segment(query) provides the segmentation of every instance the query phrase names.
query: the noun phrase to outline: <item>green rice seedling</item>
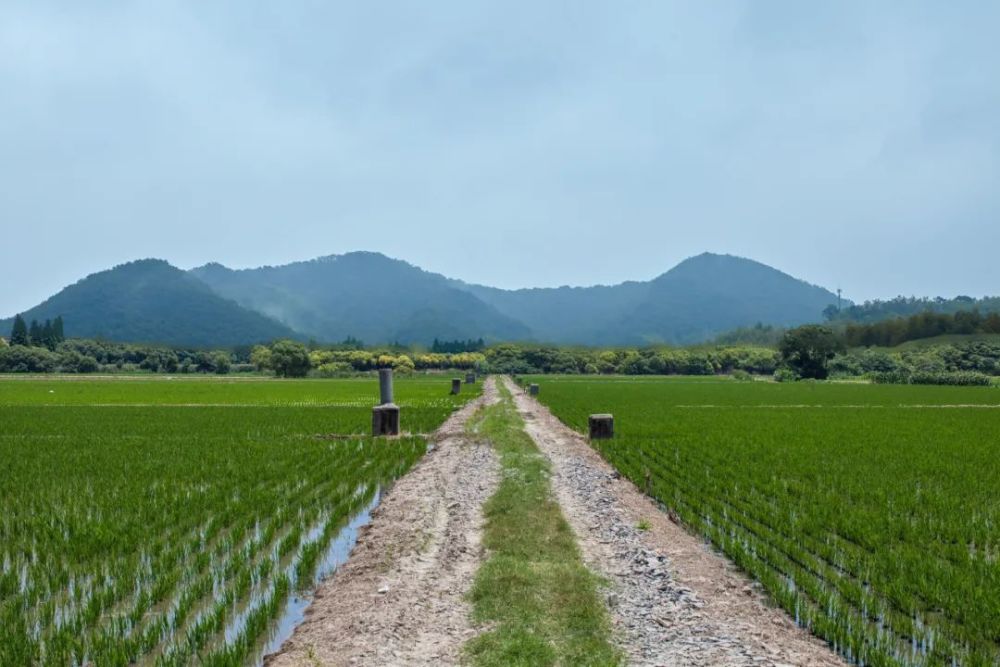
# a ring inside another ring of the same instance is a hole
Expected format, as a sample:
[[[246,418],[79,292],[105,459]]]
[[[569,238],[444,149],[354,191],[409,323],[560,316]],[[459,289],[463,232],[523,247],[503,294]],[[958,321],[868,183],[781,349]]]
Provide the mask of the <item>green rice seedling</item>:
[[[324,546],[331,543],[340,527],[371,498],[371,491],[403,474],[425,452],[426,442],[418,436],[376,441],[366,436],[379,388],[374,380],[302,381],[167,379],[69,381],[51,378],[36,380],[0,380],[0,593],[0,664],[113,664],[257,659],[262,636],[282,609],[292,580],[311,581]],[[400,378],[395,385],[406,432],[429,433],[479,389],[475,387],[454,398],[439,380]],[[319,533],[304,548],[302,539],[314,529]]]
[[[568,425],[583,432],[592,412],[612,412],[616,420],[616,439],[593,443],[601,454],[636,485],[666,505],[692,531],[707,538],[764,586],[776,604],[851,661],[867,664],[994,664],[1000,660],[1000,567],[1000,465],[1000,396],[994,387],[809,383],[735,383],[727,380],[547,378],[543,401]]]

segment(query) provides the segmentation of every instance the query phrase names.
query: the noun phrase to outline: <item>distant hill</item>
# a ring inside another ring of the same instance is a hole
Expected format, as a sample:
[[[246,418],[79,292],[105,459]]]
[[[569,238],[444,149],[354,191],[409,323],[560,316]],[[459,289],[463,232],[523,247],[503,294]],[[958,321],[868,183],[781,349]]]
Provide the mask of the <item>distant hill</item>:
[[[838,302],[836,295],[826,289],[807,283],[761,263],[738,257],[705,253],[682,262],[666,273],[653,280],[645,299],[619,323],[615,323],[613,331],[622,333],[622,342],[635,343],[648,342],[691,343],[706,340],[731,330],[759,323],[781,326],[794,326],[809,322],[821,321],[823,309]]]
[[[284,265],[235,270],[213,262],[184,273],[159,259],[138,261],[90,276],[24,314],[28,320],[64,316],[67,336],[98,336],[113,340],[207,346],[227,346],[290,336],[330,343],[353,337],[370,344],[393,343],[430,345],[433,340],[535,341],[545,343],[600,345],[685,344],[703,342],[734,329],[762,324],[783,327],[823,321],[823,310],[838,300],[835,294],[749,259],[706,253],[684,261],[652,281],[632,281],[610,286],[570,287],[505,290],[453,280],[378,253],[354,252]],[[0,323],[0,333],[9,329],[10,321]]]
[[[532,334],[525,325],[465,291],[457,288],[442,276],[424,271],[405,262],[370,252],[356,252],[280,266],[240,270],[229,269],[219,264],[210,264],[191,270],[192,274],[223,296],[281,321],[305,335],[325,342],[336,342],[352,336],[368,343],[430,343],[434,339],[446,340],[483,338],[489,341],[527,339]]]
[[[509,291],[457,283],[506,314],[521,320],[542,340],[563,343],[614,345],[656,344],[660,343],[685,344],[705,341],[727,331],[760,323],[783,326],[822,321],[824,308],[837,302],[836,295],[758,262],[733,256],[705,253],[682,262],[672,269],[649,282],[628,282],[613,286],[513,290]]]
[[[296,335],[289,327],[220,296],[194,277],[162,260],[148,259],[125,264],[91,275],[64,289],[44,302],[22,314],[26,321],[52,319],[62,314],[67,337],[101,338],[113,341],[157,343],[179,346],[203,347],[248,344]],[[10,331],[12,319],[0,321],[0,332]]]

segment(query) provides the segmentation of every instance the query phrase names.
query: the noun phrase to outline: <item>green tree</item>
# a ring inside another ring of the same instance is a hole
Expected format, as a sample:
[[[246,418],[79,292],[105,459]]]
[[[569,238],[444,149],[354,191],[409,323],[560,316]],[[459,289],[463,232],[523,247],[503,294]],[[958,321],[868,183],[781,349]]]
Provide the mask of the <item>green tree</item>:
[[[307,347],[300,343],[290,340],[282,340],[274,343],[271,348],[271,354],[270,365],[279,377],[305,377],[308,373],[312,366]]]
[[[44,325],[41,326],[41,335],[39,343],[50,350],[54,351],[56,344],[52,322],[50,319],[46,319]]]
[[[215,368],[215,373],[221,375],[228,374],[231,368],[231,358],[229,353],[220,351],[213,353],[213,360]]]
[[[779,352],[785,364],[803,378],[824,379],[829,375],[828,363],[836,354],[844,349],[843,343],[829,327],[818,325],[806,325],[786,332],[779,346]]]
[[[60,315],[53,320],[53,334],[56,345],[65,341],[64,326],[63,317]]]
[[[256,366],[258,370],[262,371],[271,369],[271,351],[267,346],[258,345],[253,348],[250,355],[250,363]]]
[[[42,330],[37,320],[33,319],[29,326],[28,334],[29,342],[28,344],[34,346],[41,346]]]
[[[11,333],[10,344],[13,346],[28,346],[30,343],[28,328],[23,318],[19,313],[15,317]]]

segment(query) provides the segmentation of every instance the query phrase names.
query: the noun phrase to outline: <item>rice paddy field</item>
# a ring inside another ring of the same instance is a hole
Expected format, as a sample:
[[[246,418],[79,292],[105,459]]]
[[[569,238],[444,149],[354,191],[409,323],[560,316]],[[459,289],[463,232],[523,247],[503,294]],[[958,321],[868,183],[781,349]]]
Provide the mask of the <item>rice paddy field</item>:
[[[405,436],[397,439],[370,438],[371,408],[378,400],[378,379],[322,380],[131,378],[0,378],[0,665],[253,664],[287,637],[304,611],[309,591],[345,557],[355,533],[385,486],[409,469],[426,450],[425,435],[479,391],[479,385],[464,385],[460,396],[450,396],[448,378],[396,378],[395,393]]]
[[[863,665],[996,665],[1000,659],[1000,387],[873,386],[866,384],[739,382],[726,379],[525,377],[541,386],[539,399],[567,424],[585,433],[589,413],[614,413],[616,438],[591,443],[621,472],[754,577],[797,622],[825,640],[851,663]]]

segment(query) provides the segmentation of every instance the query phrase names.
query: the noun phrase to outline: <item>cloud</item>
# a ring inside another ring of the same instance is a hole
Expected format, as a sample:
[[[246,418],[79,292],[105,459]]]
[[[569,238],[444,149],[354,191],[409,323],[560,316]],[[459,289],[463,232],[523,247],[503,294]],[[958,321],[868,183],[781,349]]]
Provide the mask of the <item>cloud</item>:
[[[685,257],[707,249],[749,256],[854,297],[994,292],[1000,270],[985,250],[997,242],[1000,83],[991,72],[1000,50],[990,31],[1000,12],[994,5],[760,2],[690,3],[630,2],[609,6],[568,3],[233,3],[7,3],[0,7],[0,213],[5,241],[0,248],[0,282],[19,286],[0,294],[0,313],[24,309],[86,273],[136,257],[159,256],[186,267],[214,259],[242,267],[357,249],[379,250],[450,275],[505,286],[605,282],[654,276]]]

